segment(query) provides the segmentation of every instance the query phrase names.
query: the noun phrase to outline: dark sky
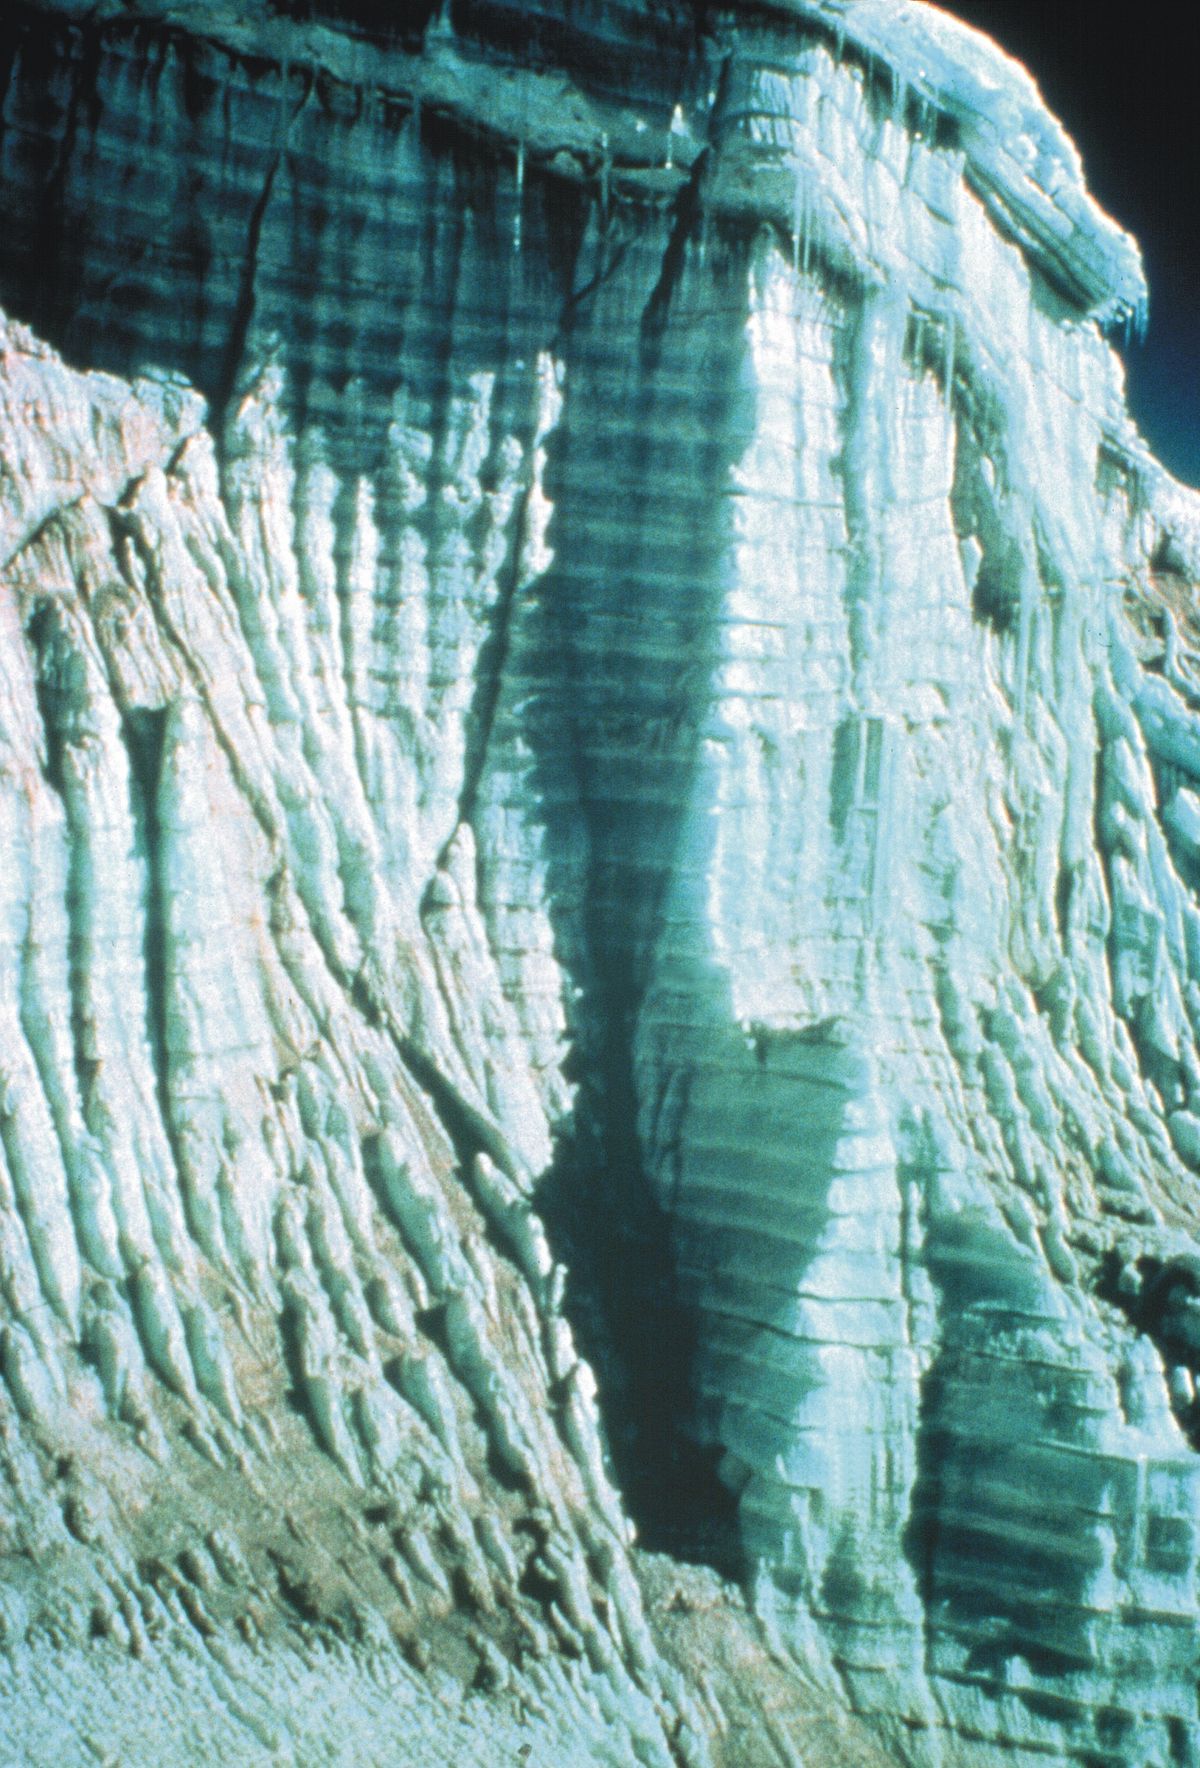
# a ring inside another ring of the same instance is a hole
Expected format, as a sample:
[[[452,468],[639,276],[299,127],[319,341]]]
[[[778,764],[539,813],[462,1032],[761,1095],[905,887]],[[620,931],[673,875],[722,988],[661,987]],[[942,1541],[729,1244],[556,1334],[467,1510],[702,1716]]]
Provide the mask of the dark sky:
[[[1049,104],[1080,148],[1092,193],[1142,244],[1150,287],[1150,326],[1145,342],[1126,351],[1130,401],[1136,421],[1158,455],[1178,477],[1200,486],[1200,7],[1195,0],[1143,0],[1128,9],[1119,31],[1101,0],[939,0],[945,9],[982,29],[1029,67]]]

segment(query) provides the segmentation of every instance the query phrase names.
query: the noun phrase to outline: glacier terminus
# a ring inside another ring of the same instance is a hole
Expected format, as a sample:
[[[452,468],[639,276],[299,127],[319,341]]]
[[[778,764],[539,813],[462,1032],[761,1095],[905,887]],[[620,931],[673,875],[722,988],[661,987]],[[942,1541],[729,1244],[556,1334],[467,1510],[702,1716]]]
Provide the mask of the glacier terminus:
[[[1088,194],[1079,156],[1019,63],[925,0],[9,0],[0,23],[0,1599],[0,1762],[668,1768],[1196,1768],[1200,1761],[1200,498],[1158,464],[1126,411],[1122,343],[1147,315],[1140,251]]]

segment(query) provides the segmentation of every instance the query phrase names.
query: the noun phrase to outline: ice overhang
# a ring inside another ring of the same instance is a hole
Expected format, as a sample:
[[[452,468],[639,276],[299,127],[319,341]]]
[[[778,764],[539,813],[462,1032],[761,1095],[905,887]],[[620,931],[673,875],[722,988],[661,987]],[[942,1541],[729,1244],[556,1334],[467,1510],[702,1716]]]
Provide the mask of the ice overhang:
[[[1078,149],[1048,109],[1030,72],[987,36],[935,6],[916,0],[770,0],[770,11],[818,27],[842,46],[883,67],[912,94],[955,122],[966,160],[965,175],[997,220],[1062,293],[1101,322],[1144,321],[1149,297],[1140,247],[1089,195]]]
[[[589,0],[568,8],[559,0],[476,0],[469,8],[471,36],[457,33],[455,0],[432,12],[420,54],[340,34],[335,7],[317,8],[310,28],[266,0],[52,0],[29,0],[33,6],[98,22],[146,18],[249,54],[277,57],[295,70],[307,63],[338,81],[426,104],[580,182],[602,181],[605,192],[668,201],[687,178],[705,144],[701,117],[675,137],[646,115],[679,95],[635,92],[618,99],[604,81],[554,67],[537,48],[539,21],[567,19],[586,34],[594,11],[598,63],[604,8]],[[697,18],[678,28],[692,35],[693,63],[719,65],[722,34],[744,22],[819,34],[842,54],[856,57],[953,125],[965,158],[964,175],[999,225],[1066,300],[1103,325],[1145,322],[1148,290],[1139,246],[1088,193],[1080,153],[1045,104],[1031,73],[984,34],[923,0],[729,0],[705,20],[715,39],[702,40]],[[497,44],[487,43],[489,14],[496,20]],[[529,57],[513,55],[521,36],[529,43]]]

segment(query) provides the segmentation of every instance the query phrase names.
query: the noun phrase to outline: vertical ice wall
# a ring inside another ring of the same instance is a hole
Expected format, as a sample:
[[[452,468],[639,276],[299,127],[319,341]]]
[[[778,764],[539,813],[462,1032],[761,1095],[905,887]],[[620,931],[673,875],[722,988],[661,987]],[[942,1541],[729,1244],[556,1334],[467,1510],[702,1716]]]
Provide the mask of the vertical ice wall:
[[[1196,912],[1162,835],[1148,703],[1185,704],[1137,666],[1123,600],[1146,583],[1150,515],[1103,467],[1123,423],[1118,365],[1094,325],[1057,298],[988,213],[940,120],[863,69],[816,45],[785,62],[777,40],[742,40],[727,71],[713,194],[759,185],[777,217],[749,263],[742,428],[727,474],[728,535],[714,585],[712,682],[694,707],[699,744],[648,986],[637,1018],[639,1120],[649,1173],[673,1221],[678,1279],[698,1308],[693,1431],[719,1449],[767,1612],[802,1651],[829,1649],[856,1703],[887,1716],[1039,1749],[1075,1746],[1136,1761],[1187,1748],[1197,1485],[1186,1376],[1173,1417],[1160,1361],[1146,1338],[1129,1341],[1088,1291],[1112,1216],[1179,1225],[1196,1054],[1186,975],[1150,955],[1172,944],[1182,959]]]
[[[486,1681],[535,1610],[601,1705],[579,1748],[613,1725],[646,1755],[702,1748],[703,1720],[656,1666],[562,1299],[597,1370],[613,1466],[652,1543],[736,1564],[775,1643],[876,1724],[898,1759],[1186,1762],[1195,1751],[1195,1171],[1200,1151],[1197,693],[1190,603],[1200,522],[1131,432],[1105,325],[1139,309],[1137,250],[1088,201],[1076,159],[1021,70],[926,6],[810,5],[714,16],[707,36],[672,10],[544,5],[456,7],[431,23],[424,49],[297,31],[248,10],[199,39],[144,21],[43,32],[44,10],[13,14],[0,202],[15,239],[2,290],[77,359],[156,374],[135,393],[71,378],[16,337],[8,361],[10,688],[9,978],[20,1007],[4,1121],[5,1384],[32,1434],[89,1407],[98,1429],[182,1430],[236,1488],[285,1402],[270,1370],[275,1345],[315,1456],[404,1511],[403,1559],[370,1564],[450,1630],[470,1604],[493,1617],[470,1647]],[[223,425],[214,456],[176,370],[201,383]],[[59,222],[47,254],[30,251],[40,202]]]

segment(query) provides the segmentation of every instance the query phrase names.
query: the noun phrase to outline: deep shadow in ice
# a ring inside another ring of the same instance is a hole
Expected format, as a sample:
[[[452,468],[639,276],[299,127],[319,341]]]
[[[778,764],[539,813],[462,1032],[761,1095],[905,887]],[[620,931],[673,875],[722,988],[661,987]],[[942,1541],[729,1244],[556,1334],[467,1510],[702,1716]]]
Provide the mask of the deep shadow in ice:
[[[629,246],[618,279],[595,279],[593,296],[572,306],[561,347],[569,399],[564,427],[551,439],[547,472],[554,563],[532,593],[523,666],[534,688],[524,732],[535,754],[535,793],[546,834],[549,896],[558,954],[577,993],[572,1026],[578,1107],[538,1196],[555,1253],[569,1269],[566,1305],[582,1352],[598,1371],[602,1412],[617,1479],[645,1544],[726,1566],[732,1564],[734,1498],[715,1476],[716,1452],[693,1439],[697,1315],[679,1280],[676,1230],[645,1166],[635,1036],[691,799],[715,664],[727,542],[729,468],[745,430],[740,407],[748,236],[680,239],[665,215]],[[644,324],[669,248],[677,257],[670,326]]]
[[[1032,1681],[1019,1692],[1031,1710],[1054,1693],[1038,1686],[1094,1670],[1097,1647],[1088,1588],[1120,1546],[1107,1536],[1103,1520],[1106,1482],[1112,1475],[1097,1447],[1088,1398],[1088,1368],[1064,1342],[1063,1320],[1038,1265],[981,1206],[931,1211],[926,1224],[926,1261],[939,1297],[939,1349],[922,1383],[917,1470],[905,1547],[918,1578],[926,1614],[940,1618],[931,1649],[947,1665],[987,1687],[1004,1684],[1015,1660],[1022,1660]],[[1031,1519],[1029,1493],[1041,1494],[1037,1515]]]

